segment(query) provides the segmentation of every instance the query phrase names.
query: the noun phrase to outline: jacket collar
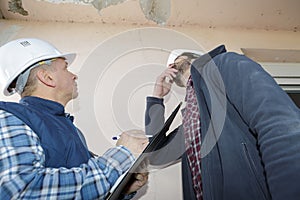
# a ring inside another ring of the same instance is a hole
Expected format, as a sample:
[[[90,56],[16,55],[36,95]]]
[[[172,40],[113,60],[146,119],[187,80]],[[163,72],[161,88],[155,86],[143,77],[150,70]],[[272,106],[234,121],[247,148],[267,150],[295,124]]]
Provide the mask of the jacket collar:
[[[22,104],[34,109],[40,112],[45,112],[50,114],[59,115],[65,115],[65,110],[63,105],[57,102],[41,98],[33,96],[25,96],[27,97],[23,97],[20,101],[20,104]]]
[[[226,49],[224,45],[220,45],[220,46],[201,56],[192,63],[192,67],[198,66],[197,67],[197,69],[200,65],[200,67],[203,66],[207,63],[213,58],[218,55],[226,52]]]

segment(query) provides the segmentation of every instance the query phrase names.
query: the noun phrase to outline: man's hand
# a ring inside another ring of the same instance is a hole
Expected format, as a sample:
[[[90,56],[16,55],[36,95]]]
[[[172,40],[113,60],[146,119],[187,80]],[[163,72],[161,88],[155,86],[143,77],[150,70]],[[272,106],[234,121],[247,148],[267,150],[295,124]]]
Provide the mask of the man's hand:
[[[130,130],[125,132],[124,132],[120,135],[120,139],[117,141],[116,145],[122,145],[129,149],[132,154],[137,158],[142,152],[149,142],[149,141],[144,132],[140,130]]]
[[[148,179],[148,173],[137,173],[132,176],[132,179],[128,186],[126,190],[122,191],[125,193],[123,194],[129,194],[138,190],[147,183]]]
[[[177,74],[178,70],[174,68],[174,64],[170,64],[166,70],[165,70],[157,77],[153,93],[153,96],[158,98],[162,98],[167,95],[170,91],[171,87],[172,86],[174,77],[176,77],[176,72]]]
[[[134,156],[137,157],[140,155],[145,148],[149,142],[148,139],[143,131],[139,130],[131,130],[124,132],[120,135],[120,139],[118,140],[116,145],[122,145],[129,149]],[[138,190],[144,185],[146,184],[148,179],[147,164],[147,160],[146,160],[141,164],[141,168],[137,170],[137,174],[136,172],[132,177],[132,179],[129,183],[127,187],[123,192],[125,194],[129,194]]]

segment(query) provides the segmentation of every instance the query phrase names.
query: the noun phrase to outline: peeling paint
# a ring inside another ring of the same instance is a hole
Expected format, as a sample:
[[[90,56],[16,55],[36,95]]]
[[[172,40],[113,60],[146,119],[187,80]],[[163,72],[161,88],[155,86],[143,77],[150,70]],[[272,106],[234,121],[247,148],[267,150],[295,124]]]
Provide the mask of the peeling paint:
[[[8,2],[9,8],[8,12],[9,11],[10,11],[14,13],[18,13],[22,15],[27,16],[28,14],[28,13],[22,6],[22,0],[12,0]]]
[[[116,5],[124,2],[127,0],[93,0],[91,3],[94,7],[100,11],[104,8],[108,7],[112,5]]]
[[[170,16],[171,5],[171,1],[169,0],[139,0],[139,3],[142,10],[146,18],[158,24],[163,25],[164,25]],[[99,12],[103,9],[114,5],[120,4],[126,1],[127,0],[36,0],[39,1],[45,1],[50,3],[54,3],[58,4],[63,3],[87,4],[93,5]],[[23,9],[22,4],[22,0],[10,0],[9,5],[10,11],[19,13],[23,15],[28,15],[27,11]]]
[[[158,24],[164,25],[170,16],[170,9],[171,5],[170,0],[140,0],[140,6],[146,18],[155,22]],[[127,0],[93,0],[91,3],[94,7],[100,11],[105,8],[110,6],[119,4],[124,2]]]
[[[36,0],[39,1],[45,1],[50,3],[54,3],[58,4],[63,3],[68,3],[83,4],[89,4],[94,0]]]
[[[170,16],[170,10],[171,4],[170,0],[140,0],[140,6],[146,18],[151,20],[159,24],[164,25]]]

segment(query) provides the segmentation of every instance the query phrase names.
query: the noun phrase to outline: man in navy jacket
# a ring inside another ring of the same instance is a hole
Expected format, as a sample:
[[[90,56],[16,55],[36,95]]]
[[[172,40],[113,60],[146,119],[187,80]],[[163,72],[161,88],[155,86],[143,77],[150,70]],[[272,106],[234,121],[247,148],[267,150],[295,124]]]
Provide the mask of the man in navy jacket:
[[[268,73],[257,63],[242,55],[226,51],[225,46],[220,46],[204,55],[195,57],[183,56],[178,56],[175,60],[157,79],[155,89],[152,97],[147,97],[146,122],[146,134],[155,134],[164,120],[163,114],[164,110],[163,97],[169,93],[171,84],[183,82],[184,87],[187,79],[191,78],[197,101],[200,116],[201,152],[201,165],[202,195],[204,200],[226,200],[295,199],[299,199],[300,195],[300,111],[286,93],[282,90]],[[156,162],[167,162],[180,156],[180,152],[185,152],[181,155],[184,199],[196,199],[194,190],[201,186],[193,184],[190,164],[185,149],[185,138],[182,125],[169,134],[170,142],[159,153]],[[187,69],[180,68],[179,59],[184,59],[191,63]]]
[[[105,199],[118,178],[129,169],[134,162],[136,156],[143,151],[144,147],[148,144],[148,140],[141,131],[133,130],[122,133],[115,147],[110,148],[101,156],[94,155],[89,150],[83,135],[73,122],[74,117],[65,112],[65,105],[78,96],[77,83],[78,77],[67,68],[75,58],[75,54],[64,54],[51,44],[45,41],[35,38],[21,38],[9,42],[0,47],[0,84],[5,95],[11,95],[17,92],[21,97],[20,103],[0,101],[0,200],[20,199],[24,200],[45,199],[83,199],[87,200],[98,199]],[[146,183],[148,177],[147,173],[136,173],[136,179],[125,188],[119,199],[129,199],[133,197],[138,189]]]

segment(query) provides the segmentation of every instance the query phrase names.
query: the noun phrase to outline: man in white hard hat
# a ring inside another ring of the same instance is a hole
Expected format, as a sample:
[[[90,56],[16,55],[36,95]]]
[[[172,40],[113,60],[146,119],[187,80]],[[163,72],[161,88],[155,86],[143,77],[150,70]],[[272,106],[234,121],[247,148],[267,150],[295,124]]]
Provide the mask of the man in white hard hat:
[[[74,60],[76,54],[63,54],[52,45],[42,40],[33,38],[25,38],[12,41],[0,47],[0,79],[4,94],[9,95],[17,92],[21,97],[20,103],[8,102],[0,102],[0,200],[17,199],[104,199],[119,176],[125,172],[135,160],[135,156],[142,152],[148,141],[144,134],[137,130],[131,130],[123,133],[117,143],[116,147],[110,149],[100,157],[92,155],[89,151],[83,136],[73,123],[73,117],[66,113],[64,108],[67,103],[78,96],[76,81],[78,77],[69,71],[68,67]],[[136,174],[136,180],[124,192],[120,198],[127,199],[132,198],[136,191],[147,182],[147,174]]]
[[[145,117],[147,134],[155,134],[164,122],[164,98],[169,92],[173,83],[186,88],[186,106],[182,113],[183,117],[182,125],[169,134],[170,142],[159,151],[162,158],[157,157],[157,164],[170,162],[174,152],[181,158],[182,164],[183,195],[185,200],[199,199],[208,200],[222,200],[286,199],[297,200],[300,195],[300,112],[298,108],[285,92],[278,86],[274,80],[260,65],[243,55],[226,51],[225,47],[222,45],[205,54],[194,52],[188,50],[172,51],[168,61],[169,65],[157,78],[152,96],[147,97],[147,107]]]

